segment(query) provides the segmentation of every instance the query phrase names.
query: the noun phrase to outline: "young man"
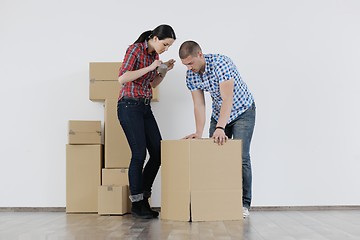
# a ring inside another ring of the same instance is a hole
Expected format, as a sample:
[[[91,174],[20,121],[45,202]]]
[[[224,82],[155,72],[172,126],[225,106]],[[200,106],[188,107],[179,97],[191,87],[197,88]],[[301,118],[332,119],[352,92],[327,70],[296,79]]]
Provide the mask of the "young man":
[[[183,64],[188,67],[186,78],[186,84],[192,94],[196,127],[196,132],[185,137],[186,138],[201,138],[202,136],[205,123],[205,104],[204,91],[209,92],[212,98],[212,113],[209,132],[209,137],[213,138],[215,142],[221,145],[226,143],[227,138],[242,139],[243,143],[242,163],[243,183],[243,212],[244,218],[248,217],[251,204],[252,192],[252,174],[250,158],[250,145],[253,133],[255,122],[256,109],[254,99],[247,86],[241,77],[235,65],[229,57],[218,54],[203,54],[199,44],[193,41],[186,41],[180,47],[179,52],[179,56]]]

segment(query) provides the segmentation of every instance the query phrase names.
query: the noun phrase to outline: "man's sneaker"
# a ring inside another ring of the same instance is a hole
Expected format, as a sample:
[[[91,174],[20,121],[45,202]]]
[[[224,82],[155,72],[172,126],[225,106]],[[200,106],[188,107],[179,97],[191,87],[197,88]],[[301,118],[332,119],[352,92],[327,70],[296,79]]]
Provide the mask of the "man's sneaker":
[[[250,213],[249,214],[249,209],[245,207],[243,207],[243,218],[245,218],[249,217]]]

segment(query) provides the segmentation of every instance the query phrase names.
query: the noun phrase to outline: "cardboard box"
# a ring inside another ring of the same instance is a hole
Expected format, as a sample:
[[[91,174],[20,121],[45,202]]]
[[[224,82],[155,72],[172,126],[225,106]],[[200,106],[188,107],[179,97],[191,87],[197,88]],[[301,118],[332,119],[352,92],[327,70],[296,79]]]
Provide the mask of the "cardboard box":
[[[98,186],[98,215],[122,215],[131,212],[131,203],[129,197],[129,186],[114,186],[109,185],[105,186]]]
[[[87,145],[90,144],[94,144],[98,145],[101,144],[101,121],[86,121],[74,120],[70,120],[68,124],[68,143],[71,144],[83,144]]]
[[[191,140],[163,140],[161,144],[161,156],[162,160],[161,173],[161,218],[167,220],[190,221],[210,221],[243,220],[242,203],[242,144],[241,140],[230,140],[225,144],[221,146],[214,143],[212,139],[193,139]]]
[[[152,95],[153,93],[152,100],[150,101],[155,102],[159,102],[159,89],[157,86],[156,88],[152,88]]]
[[[101,184],[101,172],[103,160],[102,145],[66,145],[66,213],[94,213],[98,212],[98,188]]]
[[[131,151],[128,142],[121,126],[118,119],[117,112],[117,99],[106,99],[105,102],[104,130],[105,140],[105,168],[128,168],[130,163],[131,157]]]
[[[107,169],[103,168],[102,171],[102,185],[114,185],[118,186],[129,185],[128,174],[128,169],[123,168],[121,169]]]
[[[90,100],[95,101],[103,101],[106,99],[118,99],[120,90],[120,85],[118,81],[118,76],[120,68],[122,63],[120,62],[90,62],[89,67],[90,84],[89,85],[89,96]],[[153,89],[153,97],[152,101],[158,101],[158,88]]]
[[[118,80],[118,76],[119,70],[121,66],[121,62],[90,62],[89,69],[90,81],[89,96],[90,100],[95,101],[103,101],[108,98],[117,99],[119,95],[120,87]]]

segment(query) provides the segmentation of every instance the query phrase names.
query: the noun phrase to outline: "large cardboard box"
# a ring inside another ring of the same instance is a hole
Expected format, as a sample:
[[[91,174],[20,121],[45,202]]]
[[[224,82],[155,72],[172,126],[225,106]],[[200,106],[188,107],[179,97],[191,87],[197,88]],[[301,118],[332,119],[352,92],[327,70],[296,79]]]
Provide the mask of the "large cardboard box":
[[[89,69],[90,81],[89,96],[90,100],[95,101],[103,101],[108,98],[118,98],[120,89],[120,85],[118,81],[118,76],[119,70],[121,66],[121,62],[90,62]]]
[[[106,99],[105,102],[104,130],[105,142],[105,168],[128,168],[130,163],[131,157],[131,151],[127,140],[123,130],[119,122],[117,114],[117,99]]]
[[[116,186],[109,185],[105,186],[98,186],[98,215],[122,215],[131,212],[131,205],[129,197],[129,186]]]
[[[90,100],[95,101],[103,101],[106,99],[117,99],[119,95],[120,89],[120,85],[118,81],[118,76],[120,68],[122,63],[120,62],[89,62],[89,73],[90,79],[89,92],[89,96]],[[153,89],[153,101],[158,101],[158,88]]]
[[[94,213],[98,212],[98,188],[101,184],[101,173],[103,158],[102,149],[103,149],[102,145],[66,145],[66,213]]]
[[[161,156],[162,160],[161,173],[161,218],[167,220],[190,221],[210,221],[239,220],[243,220],[242,203],[242,144],[241,140],[230,140],[225,144],[221,146],[216,144],[210,139],[194,139],[190,140],[163,140],[161,144]]]
[[[102,185],[114,185],[118,186],[129,185],[128,174],[128,169],[123,168],[121,169],[107,169],[103,168],[102,171]]]
[[[68,143],[71,144],[86,144],[84,145],[93,144],[101,144],[101,121],[86,121],[74,120],[70,120],[68,124]]]

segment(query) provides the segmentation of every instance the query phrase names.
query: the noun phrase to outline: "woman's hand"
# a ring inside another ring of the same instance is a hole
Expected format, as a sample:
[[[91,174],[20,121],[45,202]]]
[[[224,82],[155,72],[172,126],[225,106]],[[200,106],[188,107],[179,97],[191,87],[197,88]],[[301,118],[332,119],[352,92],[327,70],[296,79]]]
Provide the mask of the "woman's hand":
[[[198,135],[200,134],[194,133],[191,134],[186,136],[182,139],[198,139],[202,137]]]
[[[153,71],[154,70],[163,63],[162,62],[161,60],[156,60],[149,66],[148,67],[149,71]]]

